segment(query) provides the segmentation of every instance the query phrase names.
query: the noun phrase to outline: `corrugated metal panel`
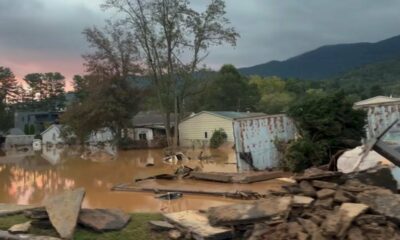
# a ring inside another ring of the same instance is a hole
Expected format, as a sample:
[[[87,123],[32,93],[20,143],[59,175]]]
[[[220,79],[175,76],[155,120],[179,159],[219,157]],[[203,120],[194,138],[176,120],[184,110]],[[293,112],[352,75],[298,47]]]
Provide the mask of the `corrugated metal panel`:
[[[400,119],[400,104],[392,104],[390,105],[377,105],[366,108],[368,115],[367,138],[375,137],[376,136],[391,124],[397,119]]]
[[[239,171],[247,171],[252,169],[250,165],[243,159],[251,156],[253,165],[256,169],[261,170],[278,166],[278,152],[274,142],[276,140],[283,140],[287,141],[295,138],[295,132],[296,134],[295,126],[292,120],[285,115],[272,115],[268,116],[252,118],[240,119],[233,122],[233,127],[234,131],[237,162]]]

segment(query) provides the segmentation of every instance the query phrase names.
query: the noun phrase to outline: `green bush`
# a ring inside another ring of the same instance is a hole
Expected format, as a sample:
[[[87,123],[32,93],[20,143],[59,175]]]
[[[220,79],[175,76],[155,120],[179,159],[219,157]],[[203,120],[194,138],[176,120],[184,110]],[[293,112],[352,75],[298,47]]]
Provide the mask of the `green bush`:
[[[29,135],[30,131],[29,126],[30,125],[26,124],[24,126],[24,133],[27,135]]]
[[[224,129],[219,129],[214,131],[212,136],[210,140],[210,147],[213,148],[217,148],[221,146],[227,139],[227,135]]]
[[[353,148],[360,145],[365,133],[364,127],[366,123],[366,113],[361,110],[354,110],[351,102],[346,99],[346,95],[342,92],[329,94],[324,92],[311,92],[302,99],[294,103],[289,109],[288,114],[295,122],[300,138],[287,146],[284,152],[283,166],[292,171],[298,172],[310,167],[328,163],[332,155],[344,149]]]
[[[29,133],[30,135],[34,135],[35,133],[35,127],[32,123],[29,128]]]
[[[306,138],[301,138],[286,145],[284,155],[281,161],[281,166],[284,170],[288,170],[294,172],[300,172],[310,167],[319,165],[327,163],[329,159],[327,152],[327,147],[324,143],[311,141],[309,138],[305,137]]]

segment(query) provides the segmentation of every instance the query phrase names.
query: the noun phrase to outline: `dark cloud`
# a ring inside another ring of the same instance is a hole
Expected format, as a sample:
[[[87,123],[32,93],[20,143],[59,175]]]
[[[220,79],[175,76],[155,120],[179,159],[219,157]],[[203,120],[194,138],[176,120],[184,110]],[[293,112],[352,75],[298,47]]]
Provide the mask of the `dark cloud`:
[[[400,1],[396,0],[377,1],[373,0],[309,0],[305,1],[289,0],[226,0],[228,17],[241,35],[236,47],[225,46],[211,49],[211,53],[205,63],[217,69],[222,63],[232,63],[238,66],[248,66],[272,60],[282,60],[326,44],[331,44],[367,41],[376,41],[400,34],[399,24],[400,20]],[[0,0],[0,65],[10,66],[20,77],[32,71],[60,71],[69,77],[83,71],[81,55],[87,51],[87,44],[81,33],[84,27],[95,25],[103,25],[106,14],[99,9],[100,0]],[[193,6],[197,9],[204,8],[206,0],[192,0]]]

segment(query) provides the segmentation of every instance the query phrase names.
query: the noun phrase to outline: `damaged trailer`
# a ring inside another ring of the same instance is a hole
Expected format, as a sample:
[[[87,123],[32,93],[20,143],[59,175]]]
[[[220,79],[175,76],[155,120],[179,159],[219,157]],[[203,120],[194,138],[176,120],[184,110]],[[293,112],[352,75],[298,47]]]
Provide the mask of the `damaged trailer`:
[[[238,119],[233,122],[233,126],[235,143],[235,149],[237,161],[237,166],[239,171],[264,170],[278,167],[279,161],[279,153],[276,145],[276,141],[287,141],[295,139],[296,131],[294,122],[287,116],[283,114],[278,115],[269,115],[258,117],[244,118]]]

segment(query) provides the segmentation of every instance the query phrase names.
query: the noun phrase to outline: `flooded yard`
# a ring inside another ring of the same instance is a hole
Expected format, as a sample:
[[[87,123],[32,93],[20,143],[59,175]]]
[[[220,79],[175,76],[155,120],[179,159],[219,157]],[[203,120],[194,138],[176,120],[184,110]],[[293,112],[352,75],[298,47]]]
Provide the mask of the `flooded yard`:
[[[29,148],[8,151],[0,156],[0,203],[36,204],[41,203],[44,198],[67,189],[82,187],[86,188],[86,195],[82,206],[90,208],[118,208],[130,212],[168,212],[192,209],[203,209],[209,207],[228,203],[235,200],[209,196],[185,194],[183,198],[171,201],[160,200],[155,198],[153,193],[133,192],[118,192],[110,191],[110,188],[119,183],[127,183],[139,178],[144,178],[163,173],[173,173],[177,166],[172,163],[166,163],[162,160],[164,156],[162,150],[143,150],[121,151],[117,152],[113,149],[115,156],[111,159],[106,156],[98,155],[86,156],[76,148],[54,148],[45,148],[40,151],[34,151]],[[208,155],[213,155],[212,159],[202,161],[192,160],[185,163],[191,167],[201,168],[207,171],[236,171],[235,159],[233,149],[211,152],[207,151]],[[187,155],[193,159],[197,158],[199,151],[188,151]]]

